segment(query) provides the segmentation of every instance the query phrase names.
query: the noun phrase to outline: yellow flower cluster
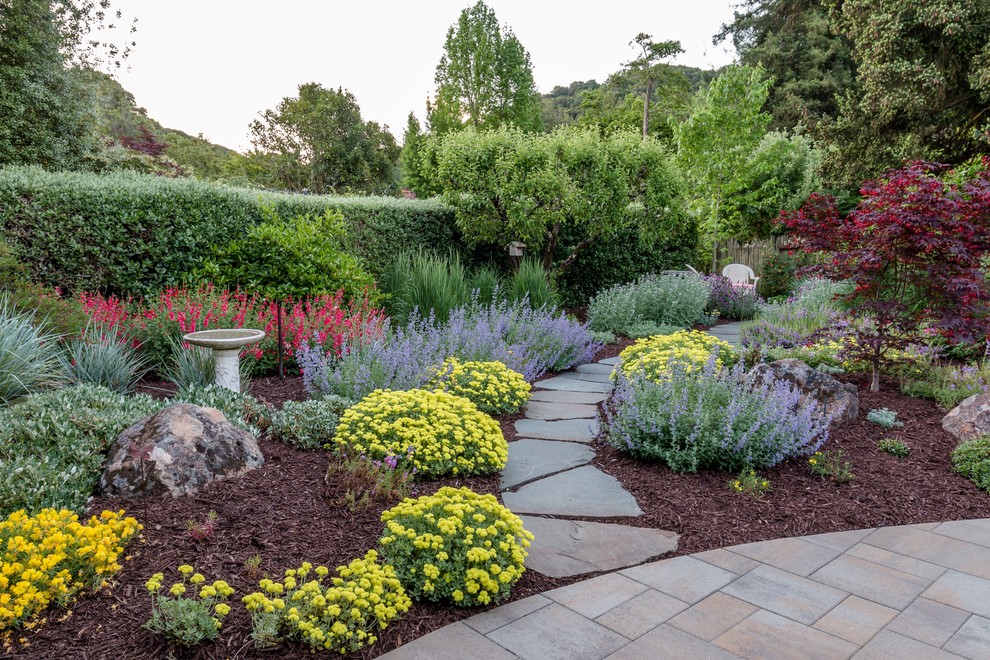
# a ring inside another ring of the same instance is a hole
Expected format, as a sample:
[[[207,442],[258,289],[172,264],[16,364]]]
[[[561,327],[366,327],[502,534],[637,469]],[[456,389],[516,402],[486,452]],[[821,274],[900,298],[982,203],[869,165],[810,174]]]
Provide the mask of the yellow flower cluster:
[[[496,361],[470,361],[462,362],[452,356],[445,361],[427,387],[446,391],[470,400],[483,412],[494,415],[515,413],[528,401],[532,387],[520,373],[508,368],[504,363]]]
[[[730,487],[734,492],[743,493],[749,493],[758,497],[769,491],[771,488],[769,480],[760,476],[751,468],[745,470],[735,479],[730,482]]]
[[[122,567],[118,561],[130,539],[142,529],[134,518],[124,517],[124,512],[105,511],[98,517],[94,516],[84,523],[72,511],[45,509],[36,515],[28,516],[24,510],[16,511],[0,523],[0,631],[18,626],[54,603],[65,608],[79,589],[99,587]]]
[[[371,550],[363,557],[337,569],[337,576],[332,578],[330,586],[322,584],[329,571],[325,566],[314,567],[307,562],[297,569],[287,570],[281,583],[264,578],[259,584],[262,590],[245,596],[242,600],[251,613],[256,639],[259,629],[266,629],[288,638],[302,641],[315,650],[325,649],[346,653],[374,643],[378,639],[372,632],[374,628],[385,629],[390,622],[409,609],[411,601],[404,591],[391,566],[378,564],[376,551]]]
[[[412,450],[411,462],[418,476],[428,478],[449,475],[488,474],[500,471],[506,464],[508,447],[498,423],[467,399],[446,392],[416,389],[407,391],[376,390],[343,413],[336,430],[335,438],[336,446],[350,454],[364,454],[375,459],[406,455]]]
[[[707,333],[692,330],[640,339],[622,351],[620,368],[627,377],[642,377],[655,382],[668,378],[672,366],[676,364],[689,373],[701,370],[707,362],[714,351],[717,349],[716,368],[735,363],[738,357],[731,345]]]
[[[524,561],[533,535],[524,529],[521,520],[498,502],[492,494],[480,495],[467,488],[443,487],[434,494],[413,499],[409,498],[381,515],[386,525],[380,544],[402,582],[414,597],[434,601],[447,600],[458,606],[483,605],[506,598],[524,570]]]

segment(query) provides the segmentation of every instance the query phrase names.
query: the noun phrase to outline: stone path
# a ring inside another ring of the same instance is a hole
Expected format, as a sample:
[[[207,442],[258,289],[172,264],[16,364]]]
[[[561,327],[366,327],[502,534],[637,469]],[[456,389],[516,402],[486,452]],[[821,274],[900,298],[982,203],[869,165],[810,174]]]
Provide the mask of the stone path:
[[[708,333],[736,347],[740,347],[740,332],[741,322],[732,322],[730,323],[715,326],[709,329]]]
[[[382,657],[394,660],[475,658],[552,660],[737,658],[984,659],[990,656],[990,518],[852,531],[747,544],[635,566],[504,605],[433,632]],[[546,519],[526,519],[527,528]]]
[[[526,568],[554,577],[563,577],[623,568],[662,556],[677,548],[677,535],[672,532],[621,525],[568,520],[575,517],[588,518],[636,517],[643,514],[633,496],[613,477],[590,465],[596,454],[591,443],[597,431],[597,403],[605,399],[611,388],[610,378],[614,361],[581,365],[572,370],[534,384],[534,394],[525,409],[525,418],[515,422],[515,429],[522,438],[509,444],[508,462],[502,476],[503,502],[513,512],[524,517],[525,527],[535,534]]]

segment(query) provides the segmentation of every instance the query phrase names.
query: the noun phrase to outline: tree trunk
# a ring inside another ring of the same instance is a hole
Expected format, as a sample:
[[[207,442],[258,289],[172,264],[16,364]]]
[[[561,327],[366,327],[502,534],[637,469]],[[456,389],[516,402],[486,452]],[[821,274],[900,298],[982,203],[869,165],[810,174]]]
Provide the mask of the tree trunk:
[[[557,276],[563,274],[574,262],[577,258],[580,252],[582,251],[595,241],[598,237],[593,235],[577,244],[565,260],[557,267],[556,272]]]
[[[874,359],[872,362],[872,380],[870,390],[872,392],[880,392],[880,366],[879,359]]]
[[[557,221],[549,233],[543,259],[543,269],[548,272],[551,270],[553,263],[553,255],[555,251],[559,234],[561,223]]]
[[[654,81],[652,77],[648,81],[648,85],[644,100],[644,111],[642,128],[642,132],[644,140],[648,137],[650,102]]]

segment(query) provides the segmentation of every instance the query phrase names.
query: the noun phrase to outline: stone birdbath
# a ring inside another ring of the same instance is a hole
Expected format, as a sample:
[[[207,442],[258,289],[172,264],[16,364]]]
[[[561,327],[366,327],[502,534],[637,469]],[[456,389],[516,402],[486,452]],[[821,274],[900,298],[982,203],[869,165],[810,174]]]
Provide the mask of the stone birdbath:
[[[243,347],[261,340],[267,335],[263,330],[245,329],[217,329],[200,331],[187,334],[183,336],[183,340],[193,345],[212,349],[215,360],[215,383],[219,386],[229,389],[235,392],[240,392],[239,352]]]

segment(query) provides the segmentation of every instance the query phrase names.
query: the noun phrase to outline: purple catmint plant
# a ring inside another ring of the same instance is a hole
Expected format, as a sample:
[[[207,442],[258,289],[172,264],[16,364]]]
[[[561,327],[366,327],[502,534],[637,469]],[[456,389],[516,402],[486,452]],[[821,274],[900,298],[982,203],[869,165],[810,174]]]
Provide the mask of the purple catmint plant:
[[[719,317],[741,320],[753,318],[756,313],[756,306],[761,300],[754,288],[734,286],[729,278],[719,275],[709,275],[704,278],[709,287],[709,296],[706,311],[710,313],[718,312]]]
[[[452,310],[447,321],[440,323],[432,316],[421,318],[414,314],[405,326],[394,328],[387,324],[381,338],[361,340],[345,344],[339,357],[325,354],[320,348],[302,347],[298,358],[306,389],[311,395],[332,393],[358,400],[375,389],[411,389],[424,386],[448,357],[456,357],[462,360],[499,361],[521,374],[530,383],[549,371],[559,371],[592,359],[600,347],[587,327],[548,308],[532,309],[527,300],[513,302],[498,302],[486,305],[475,303]]]
[[[765,469],[791,457],[810,455],[827,440],[830,419],[811,401],[799,407],[799,392],[787,381],[767,379],[755,386],[748,385],[741,362],[731,369],[718,370],[714,356],[700,372],[688,373],[677,362],[670,365],[671,378],[662,381],[630,380],[620,374],[616,387],[599,417],[601,439],[638,458],[663,461],[676,471],[691,472],[708,468],[736,471],[746,468]]]
[[[761,352],[776,348],[788,349],[803,345],[806,340],[800,333],[787,327],[762,320],[758,320],[743,326],[740,331],[740,342],[743,347],[750,350]]]

